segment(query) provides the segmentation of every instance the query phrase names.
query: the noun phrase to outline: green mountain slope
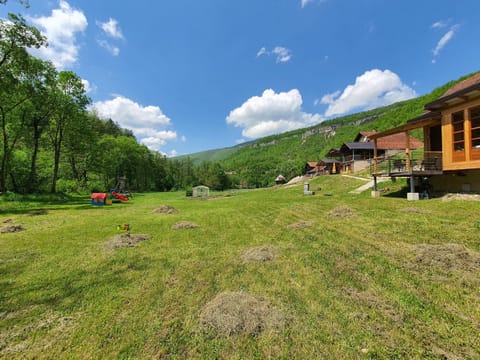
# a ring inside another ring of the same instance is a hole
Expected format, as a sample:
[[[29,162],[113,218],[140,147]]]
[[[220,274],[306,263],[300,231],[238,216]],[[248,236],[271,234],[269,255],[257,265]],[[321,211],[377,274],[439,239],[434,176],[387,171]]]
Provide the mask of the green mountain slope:
[[[381,131],[400,125],[424,113],[424,105],[442,96],[452,85],[474,74],[470,74],[435,89],[429,94],[380,108],[340,117],[326,121],[312,127],[270,136],[247,143],[228,148],[207,151],[189,155],[192,161],[197,164],[203,161],[219,162],[227,173],[231,174],[236,182],[249,187],[267,186],[272,185],[276,176],[282,174],[288,179],[303,173],[304,164],[308,161],[317,161],[323,158],[330,148],[339,147],[342,143],[352,141],[359,131],[375,129]],[[413,134],[421,139],[422,133]]]

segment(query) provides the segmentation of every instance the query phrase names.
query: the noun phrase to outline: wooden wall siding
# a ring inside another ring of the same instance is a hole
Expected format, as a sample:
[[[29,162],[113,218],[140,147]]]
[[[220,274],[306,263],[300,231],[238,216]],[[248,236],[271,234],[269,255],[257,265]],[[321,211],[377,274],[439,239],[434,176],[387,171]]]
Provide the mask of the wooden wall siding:
[[[444,156],[443,157],[443,170],[457,170],[480,169],[480,149],[473,149],[471,146],[472,139],[471,134],[470,109],[480,106],[480,98],[450,108],[442,111],[442,139]],[[452,114],[463,111],[465,120],[464,125],[464,131],[465,151],[454,151],[453,146],[453,137]]]

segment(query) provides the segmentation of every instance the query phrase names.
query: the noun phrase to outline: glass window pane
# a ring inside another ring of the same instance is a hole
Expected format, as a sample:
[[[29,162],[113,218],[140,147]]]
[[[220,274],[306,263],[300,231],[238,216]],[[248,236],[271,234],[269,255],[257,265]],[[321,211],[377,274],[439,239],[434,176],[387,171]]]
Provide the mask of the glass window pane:
[[[470,115],[471,123],[472,128],[480,127],[480,108],[476,108],[471,110],[470,111]]]
[[[472,141],[472,147],[476,149],[479,149],[480,147],[480,139],[475,139],[473,140]]]
[[[480,128],[478,128],[473,130],[472,131],[472,137],[473,139],[478,138],[480,138]]]
[[[462,142],[458,142],[460,143],[454,143],[454,150],[457,151],[463,151],[464,149],[464,143]]]
[[[463,110],[462,112],[458,112],[453,114],[452,115],[453,122],[463,122],[464,118],[464,115]]]
[[[455,133],[454,136],[454,141],[456,142],[464,140],[464,133],[462,132],[458,133]]]
[[[479,128],[480,126],[480,117],[476,119],[472,119],[471,123],[472,128]]]
[[[463,131],[464,127],[464,123],[462,122],[457,122],[459,123],[454,123],[453,126],[455,132],[459,131]]]
[[[478,117],[480,116],[480,107],[475,107],[477,108],[470,109],[470,116],[471,118]]]

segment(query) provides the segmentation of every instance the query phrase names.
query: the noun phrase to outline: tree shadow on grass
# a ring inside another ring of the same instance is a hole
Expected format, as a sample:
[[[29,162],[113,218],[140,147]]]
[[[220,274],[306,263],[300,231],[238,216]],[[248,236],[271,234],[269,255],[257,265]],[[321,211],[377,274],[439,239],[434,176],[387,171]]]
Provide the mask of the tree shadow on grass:
[[[402,198],[406,199],[407,197],[407,193],[409,192],[409,188],[405,186],[398,189],[397,189],[383,193],[381,191],[381,195],[382,197],[395,198]]]
[[[93,208],[90,197],[86,196],[68,197],[53,197],[46,196],[44,197],[24,195],[13,198],[4,198],[0,197],[0,203],[1,207],[0,211],[0,215],[29,215],[34,216],[41,215],[45,215],[52,211],[61,210],[88,210]],[[100,207],[107,210],[121,205],[122,206],[129,206],[132,204],[128,202],[124,202],[118,203],[116,202],[112,205]]]
[[[23,313],[29,309],[41,308],[52,309],[59,311],[75,311],[88,304],[102,307],[98,303],[102,299],[122,294],[127,293],[134,283],[140,279],[149,266],[149,259],[142,255],[132,254],[127,258],[113,258],[109,261],[102,264],[98,267],[85,269],[73,268],[67,271],[57,271],[51,276],[49,272],[45,272],[28,282],[21,282],[13,281],[13,271],[8,271],[10,278],[2,277],[0,284],[2,291],[0,309],[0,314],[4,312],[17,313],[19,317],[33,316]],[[22,272],[30,271],[28,264],[19,264]]]

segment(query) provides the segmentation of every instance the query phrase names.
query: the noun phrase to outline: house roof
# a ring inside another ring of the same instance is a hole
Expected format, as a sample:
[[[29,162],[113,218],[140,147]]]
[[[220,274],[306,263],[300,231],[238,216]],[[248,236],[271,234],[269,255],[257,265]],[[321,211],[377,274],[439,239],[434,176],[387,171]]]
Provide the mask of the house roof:
[[[461,91],[473,86],[480,84],[480,72],[458,83],[445,92],[442,96],[442,97],[446,97],[451,95],[459,91]]]
[[[430,126],[439,124],[441,120],[441,110],[444,108],[467,101],[474,97],[480,96],[480,72],[458,83],[445,92],[443,96],[436,100],[425,105],[426,113],[413,119],[409,120],[406,124],[371,135],[371,139],[378,139],[377,142],[381,141],[388,136],[390,136],[426,126]]]
[[[470,98],[480,96],[480,72],[458,83],[445,92],[443,96],[436,100],[425,105],[425,109],[434,111],[440,109],[458,104],[469,100]]]
[[[371,142],[351,142],[347,143],[344,143],[341,148],[346,147],[351,150],[373,150],[373,143]]]
[[[385,149],[385,150],[389,149],[396,150],[405,149],[405,145],[407,140],[406,134],[402,132],[402,133],[393,134],[379,139],[377,141],[377,145],[378,149]],[[409,145],[410,149],[420,148],[424,146],[423,142],[411,136],[409,138]]]
[[[340,161],[333,159],[323,159],[322,158],[321,163],[326,164],[341,164],[341,161]]]
[[[384,150],[399,150],[405,148],[406,140],[406,135],[404,132],[388,134],[388,135],[383,132],[382,131],[383,137],[378,137],[379,132],[375,130],[373,131],[363,131],[359,134],[369,137],[370,141],[366,143],[359,142],[351,143],[347,143],[343,144],[352,149],[372,149],[373,151],[374,146],[372,140],[377,138],[377,148]],[[423,147],[423,142],[411,136],[410,137],[410,148],[413,149]]]
[[[362,137],[366,137],[369,138],[369,137],[377,132],[376,130],[371,130],[373,131],[360,131],[357,135],[354,140],[354,142],[359,142],[359,141]]]

